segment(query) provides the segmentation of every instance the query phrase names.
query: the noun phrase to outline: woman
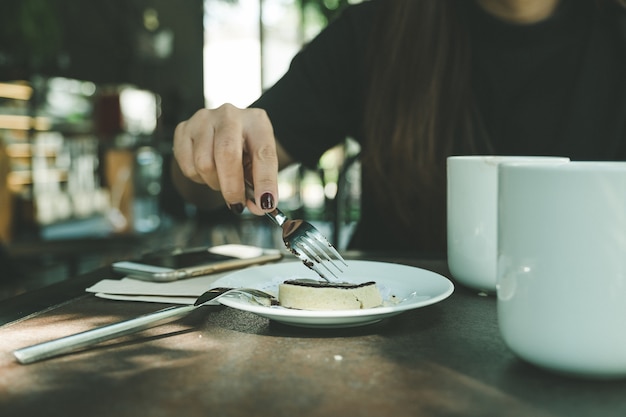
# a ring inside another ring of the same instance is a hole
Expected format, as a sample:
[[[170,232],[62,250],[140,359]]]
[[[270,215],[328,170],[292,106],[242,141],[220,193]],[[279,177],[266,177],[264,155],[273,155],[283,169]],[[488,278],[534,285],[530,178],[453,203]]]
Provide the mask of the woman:
[[[445,254],[445,160],[451,154],[506,154],[561,155],[575,159],[626,160],[626,11],[622,2],[585,0],[374,0],[351,7],[296,56],[287,74],[246,110],[227,105],[213,110],[202,110],[176,128],[174,152],[178,164],[173,167],[174,181],[185,198],[205,206],[215,204],[215,195],[206,191],[206,185],[220,193],[233,212],[241,212],[246,205],[256,215],[273,208],[277,200],[277,170],[297,161],[314,167],[322,153],[349,135],[362,144],[363,185],[361,220],[351,244],[353,248],[404,250]],[[254,183],[256,205],[244,199],[244,165]]]

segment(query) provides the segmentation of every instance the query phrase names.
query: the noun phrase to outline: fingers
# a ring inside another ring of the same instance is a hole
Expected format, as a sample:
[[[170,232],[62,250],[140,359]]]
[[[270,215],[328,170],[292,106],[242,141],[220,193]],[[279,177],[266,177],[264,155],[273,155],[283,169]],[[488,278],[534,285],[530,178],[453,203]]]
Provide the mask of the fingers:
[[[265,112],[260,109],[240,109],[227,104],[213,110],[205,109],[199,111],[190,119],[179,124],[175,130],[173,151],[182,173],[192,181],[206,184],[216,190],[220,190],[226,202],[233,211],[240,213],[246,205],[254,214],[262,214],[275,208],[278,197],[277,177],[278,161],[275,141],[271,124]],[[255,204],[246,198],[244,176],[244,162],[247,167],[247,178],[252,181],[255,191],[254,196]]]
[[[222,194],[226,202],[234,212],[241,213],[246,203],[243,167],[244,142],[242,120],[242,110],[230,105],[224,105],[216,110],[215,131],[213,141],[213,150],[216,174]]]
[[[254,197],[256,204],[248,204],[248,208],[255,214],[261,214],[275,209],[278,201],[278,188],[277,184],[278,162],[276,144],[272,127],[265,111],[258,109],[249,109],[249,116],[244,127],[245,153],[249,166],[249,174],[254,186]]]
[[[179,123],[175,130],[174,135],[173,152],[181,171],[186,177],[195,182],[205,184],[216,190],[220,190],[213,159],[213,144],[214,129],[210,121],[211,117],[210,111],[204,109],[199,111],[189,120]]]

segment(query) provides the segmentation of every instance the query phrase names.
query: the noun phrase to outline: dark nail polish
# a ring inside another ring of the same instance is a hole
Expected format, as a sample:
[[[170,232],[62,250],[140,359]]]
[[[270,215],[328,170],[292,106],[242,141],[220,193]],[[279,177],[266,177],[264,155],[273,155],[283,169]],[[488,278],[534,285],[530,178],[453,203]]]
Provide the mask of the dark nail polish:
[[[243,212],[244,208],[243,204],[239,203],[235,203],[229,205],[230,210],[236,214],[240,214]]]
[[[272,194],[268,192],[269,193],[264,193],[261,197],[261,208],[265,210],[269,210],[274,208],[274,198]]]

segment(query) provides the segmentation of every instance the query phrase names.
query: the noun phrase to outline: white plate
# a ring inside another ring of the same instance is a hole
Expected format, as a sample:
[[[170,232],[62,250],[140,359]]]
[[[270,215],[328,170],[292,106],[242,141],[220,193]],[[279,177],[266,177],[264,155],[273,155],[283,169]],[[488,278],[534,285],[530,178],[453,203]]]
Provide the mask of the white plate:
[[[404,265],[369,261],[347,261],[348,265],[341,280],[356,283],[375,281],[385,301],[383,306],[369,309],[351,310],[316,311],[291,309],[278,306],[267,307],[259,305],[247,297],[234,294],[220,298],[219,301],[226,306],[250,312],[286,324],[304,327],[350,327],[370,324],[406,311],[430,305],[440,301],[452,294],[454,287],[450,280],[434,272]],[[249,287],[259,289],[277,295],[279,284],[288,279],[303,278],[320,278],[298,261],[259,266],[243,269],[225,276],[214,283],[215,287]]]

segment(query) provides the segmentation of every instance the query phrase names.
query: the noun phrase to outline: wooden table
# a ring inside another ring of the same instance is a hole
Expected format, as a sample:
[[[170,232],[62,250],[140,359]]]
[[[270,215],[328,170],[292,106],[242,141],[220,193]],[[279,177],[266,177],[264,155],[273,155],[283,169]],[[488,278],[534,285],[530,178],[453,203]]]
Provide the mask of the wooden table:
[[[453,296],[439,303],[404,313],[380,323],[353,329],[315,330],[289,327],[249,313],[223,307],[204,307],[184,319],[76,353],[28,365],[18,365],[11,352],[18,348],[157,310],[162,305],[104,300],[84,293],[84,288],[101,279],[113,276],[107,268],[3,302],[0,308],[0,411],[2,417],[25,416],[297,416],[564,416],[626,416],[626,381],[588,381],[552,374],[518,360],[504,345],[497,328],[495,297],[481,295],[457,285]],[[391,261],[425,268],[448,275],[445,261],[353,254],[352,258]]]

